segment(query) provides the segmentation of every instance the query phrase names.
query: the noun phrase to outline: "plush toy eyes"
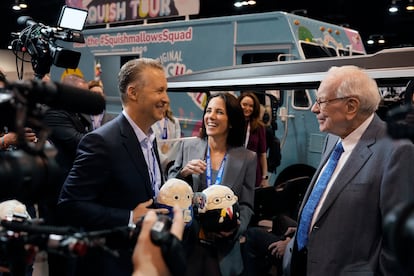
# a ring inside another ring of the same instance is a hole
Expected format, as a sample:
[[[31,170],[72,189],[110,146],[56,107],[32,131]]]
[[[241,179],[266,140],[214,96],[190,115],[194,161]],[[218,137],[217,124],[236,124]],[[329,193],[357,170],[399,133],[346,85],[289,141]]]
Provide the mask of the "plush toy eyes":
[[[173,199],[176,201],[180,200],[180,196],[178,195],[174,195]]]
[[[208,201],[211,203],[218,204],[222,203],[223,200],[228,201],[232,201],[234,196],[231,194],[227,194],[221,197],[215,197],[211,200],[213,201]]]
[[[221,198],[219,197],[217,197],[213,199],[213,203],[217,204],[221,203]]]

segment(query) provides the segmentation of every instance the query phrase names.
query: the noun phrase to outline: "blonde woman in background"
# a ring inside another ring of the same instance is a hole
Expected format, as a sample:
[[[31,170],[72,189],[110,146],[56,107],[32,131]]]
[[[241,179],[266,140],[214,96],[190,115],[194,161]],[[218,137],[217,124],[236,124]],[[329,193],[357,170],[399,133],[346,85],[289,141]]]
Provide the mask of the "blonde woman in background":
[[[169,105],[165,112],[164,117],[160,120],[153,124],[152,128],[156,136],[160,159],[162,169],[165,175],[169,168],[174,162],[179,146],[179,142],[178,138],[181,138],[181,129],[179,120],[174,116]]]

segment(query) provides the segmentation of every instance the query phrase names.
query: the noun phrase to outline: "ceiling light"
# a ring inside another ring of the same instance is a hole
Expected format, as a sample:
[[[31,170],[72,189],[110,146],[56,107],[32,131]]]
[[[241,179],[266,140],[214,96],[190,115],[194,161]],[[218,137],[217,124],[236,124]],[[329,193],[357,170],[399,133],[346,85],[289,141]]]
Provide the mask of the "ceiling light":
[[[399,9],[397,3],[396,5],[396,0],[393,0],[388,10],[390,13],[397,13]]]
[[[243,6],[254,5],[256,4],[256,1],[252,0],[248,0],[250,1],[235,1],[234,4],[235,7],[239,8]]]
[[[370,35],[367,41],[365,42],[369,45],[376,45],[385,44],[386,42],[384,35],[380,34],[373,34],[375,35]]]
[[[414,5],[413,0],[409,0],[407,5],[406,8],[407,11],[414,11]]]
[[[12,9],[17,11],[22,9],[26,9],[28,6],[25,0],[15,0],[15,4],[13,5]]]

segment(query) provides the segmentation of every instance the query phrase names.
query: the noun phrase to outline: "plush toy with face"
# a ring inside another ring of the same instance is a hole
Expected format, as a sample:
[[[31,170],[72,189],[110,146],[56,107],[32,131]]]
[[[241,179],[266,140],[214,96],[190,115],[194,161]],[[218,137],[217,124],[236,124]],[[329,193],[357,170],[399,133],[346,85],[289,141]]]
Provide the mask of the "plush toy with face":
[[[213,185],[202,191],[205,197],[204,208],[199,210],[199,216],[201,225],[206,232],[225,232],[233,230],[237,227],[240,214],[238,198],[229,187],[221,185]]]
[[[171,178],[164,183],[161,187],[158,195],[156,200],[156,204],[158,208],[166,208],[170,210],[171,217],[173,213],[172,210],[174,206],[177,206],[183,210],[184,222],[189,223],[192,219],[192,206],[193,192],[191,186],[186,182],[182,180],[175,178]]]

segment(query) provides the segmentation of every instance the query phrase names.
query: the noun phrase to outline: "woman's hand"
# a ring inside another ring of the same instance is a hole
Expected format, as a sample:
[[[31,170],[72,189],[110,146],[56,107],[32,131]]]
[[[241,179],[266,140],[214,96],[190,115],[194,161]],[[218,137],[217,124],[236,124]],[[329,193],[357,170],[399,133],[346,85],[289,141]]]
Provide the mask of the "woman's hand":
[[[206,169],[206,162],[200,159],[194,159],[190,161],[182,168],[182,169],[180,173],[182,177],[186,177],[191,174],[195,174],[198,175],[204,173]]]

